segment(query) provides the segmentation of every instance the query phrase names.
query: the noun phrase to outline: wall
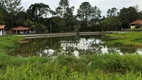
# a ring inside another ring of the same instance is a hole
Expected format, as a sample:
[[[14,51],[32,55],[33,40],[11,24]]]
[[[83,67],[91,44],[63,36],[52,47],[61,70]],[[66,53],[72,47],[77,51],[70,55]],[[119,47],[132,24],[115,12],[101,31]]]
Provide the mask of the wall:
[[[2,34],[2,30],[0,28],[0,37]]]
[[[0,28],[0,36],[5,35],[6,35],[6,31],[5,30],[1,30]]]

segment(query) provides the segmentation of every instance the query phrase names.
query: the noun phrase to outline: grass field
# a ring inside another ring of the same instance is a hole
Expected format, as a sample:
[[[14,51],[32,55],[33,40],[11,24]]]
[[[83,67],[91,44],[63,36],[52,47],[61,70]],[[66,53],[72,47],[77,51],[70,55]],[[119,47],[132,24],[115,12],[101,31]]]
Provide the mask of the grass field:
[[[14,50],[20,45],[16,44],[15,43],[23,38],[19,37],[13,36],[6,36],[4,37],[0,37],[0,45],[2,45],[0,48],[0,80],[141,80],[142,78],[142,56],[140,55],[120,55],[116,53],[112,54],[103,54],[85,55],[81,55],[80,58],[77,58],[73,56],[61,56],[47,57],[49,58],[43,57],[24,57],[26,58],[20,57],[10,56],[6,54],[11,54],[10,53],[10,51]]]
[[[108,40],[106,44],[108,45],[115,46],[127,46],[132,47],[130,46],[135,47],[142,47],[142,32],[127,32],[129,33],[115,34],[108,34],[105,38]]]

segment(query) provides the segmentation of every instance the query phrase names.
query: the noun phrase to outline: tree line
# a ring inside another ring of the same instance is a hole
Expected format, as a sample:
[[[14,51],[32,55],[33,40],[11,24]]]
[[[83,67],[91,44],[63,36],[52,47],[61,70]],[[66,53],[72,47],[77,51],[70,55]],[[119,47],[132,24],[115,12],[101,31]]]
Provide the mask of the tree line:
[[[107,31],[122,30],[127,29],[130,27],[130,23],[138,19],[142,19],[142,11],[140,11],[138,10],[138,6],[131,6],[127,8],[123,8],[118,11],[118,9],[114,7],[110,9],[108,9],[106,17],[101,15],[101,10],[96,6],[92,6],[89,2],[85,2],[81,3],[78,10],[76,15],[73,14],[74,10],[74,6],[70,6],[69,4],[69,0],[60,0],[59,3],[59,4],[55,11],[51,9],[49,5],[48,4],[40,3],[31,4],[29,8],[26,10],[25,11],[22,5],[21,7],[21,0],[0,0],[0,24],[5,24],[7,29],[9,30],[10,29],[17,26],[25,26],[30,28],[34,30],[38,33],[45,33],[66,32],[85,31]]]

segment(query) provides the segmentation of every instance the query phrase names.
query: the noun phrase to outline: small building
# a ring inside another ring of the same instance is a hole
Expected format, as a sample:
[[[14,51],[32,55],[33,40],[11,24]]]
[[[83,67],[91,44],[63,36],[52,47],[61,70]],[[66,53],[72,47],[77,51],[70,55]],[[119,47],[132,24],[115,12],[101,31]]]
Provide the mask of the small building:
[[[30,31],[31,30],[27,27],[19,26],[18,27],[12,28],[12,34],[28,34]]]
[[[137,20],[131,23],[131,29],[138,28],[142,28],[142,20]]]
[[[5,25],[0,25],[0,36],[5,35],[6,34]]]

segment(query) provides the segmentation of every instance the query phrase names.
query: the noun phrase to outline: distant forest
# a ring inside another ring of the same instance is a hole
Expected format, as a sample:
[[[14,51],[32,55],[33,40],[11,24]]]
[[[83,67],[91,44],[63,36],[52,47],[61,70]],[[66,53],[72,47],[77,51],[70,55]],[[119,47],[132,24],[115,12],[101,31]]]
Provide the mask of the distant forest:
[[[76,15],[73,15],[74,10],[74,6],[70,6],[69,4],[69,0],[60,0],[59,3],[58,7],[54,10],[51,10],[50,6],[48,4],[40,3],[31,4],[29,8],[26,10],[25,11],[22,5],[21,7],[21,0],[0,0],[0,22],[1,26],[2,24],[6,25],[6,29],[10,30],[12,28],[18,26],[23,26],[28,27],[34,30],[38,33],[50,33],[67,32],[86,31],[114,31],[124,30],[130,28],[130,23],[138,19],[142,19],[142,11],[140,11],[138,10],[138,6],[131,6],[127,8],[124,8],[120,9],[120,11],[116,8],[114,7],[110,9],[105,13],[107,14],[106,16],[102,16],[101,14],[101,10],[96,6],[95,5],[91,5],[89,2],[85,2],[81,3]]]

